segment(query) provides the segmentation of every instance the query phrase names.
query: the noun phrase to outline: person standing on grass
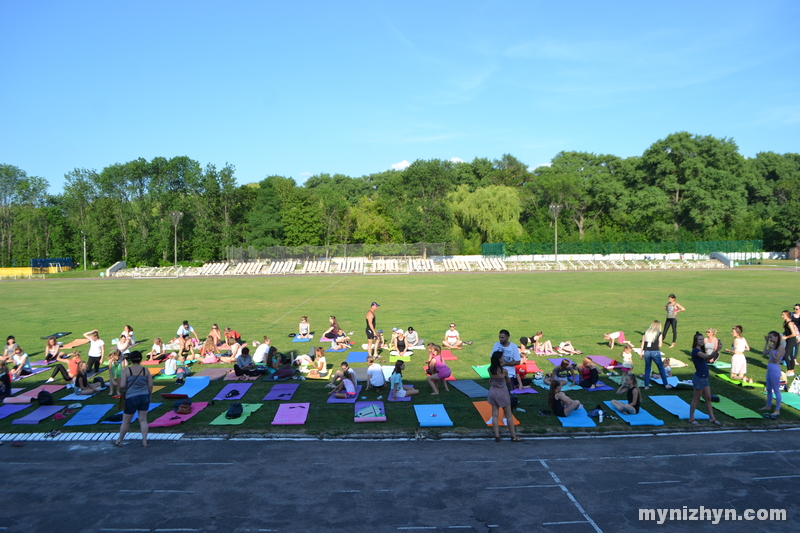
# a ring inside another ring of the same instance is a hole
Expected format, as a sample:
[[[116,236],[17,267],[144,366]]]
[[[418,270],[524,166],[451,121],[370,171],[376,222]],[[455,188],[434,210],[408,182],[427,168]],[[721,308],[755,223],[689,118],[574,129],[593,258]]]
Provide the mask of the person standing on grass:
[[[95,373],[99,372],[100,365],[102,365],[105,353],[104,341],[99,338],[99,333],[97,329],[84,333],[83,336],[89,340],[90,344],[87,356],[88,371],[90,372],[94,369]]]
[[[509,342],[510,334],[508,330],[503,329],[499,331],[498,340],[494,345],[492,349],[492,353],[499,351],[503,353],[503,360],[502,365],[507,371],[509,379],[509,391],[514,389],[516,378],[516,371],[515,367],[520,364],[521,360],[519,349],[516,344]]]
[[[784,310],[782,313],[784,332],[782,338],[785,342],[785,348],[784,359],[787,368],[786,377],[791,377],[795,375],[794,371],[798,341],[800,337],[800,333],[788,310]]]
[[[667,383],[667,376],[662,362],[660,350],[663,338],[661,330],[661,325],[659,321],[653,321],[650,326],[643,335],[641,346],[641,353],[640,358],[645,360],[644,386],[644,390],[649,390],[649,386],[651,374],[651,365],[655,363],[666,389],[672,389],[673,387]]]
[[[693,398],[690,404],[689,423],[693,425],[699,425],[695,419],[694,414],[701,396],[705,398],[706,406],[708,410],[709,422],[717,426],[721,426],[721,424],[715,417],[712,403],[707,362],[712,357],[705,353],[704,346],[704,338],[701,333],[696,332],[693,339],[691,358],[696,370],[692,378],[693,392]]]
[[[666,337],[668,330],[672,327],[673,338],[670,347],[674,349],[677,337],[677,313],[685,311],[685,308],[677,302],[674,294],[670,294],[668,297],[668,303],[664,306],[667,313],[666,320],[662,336],[662,342]]]
[[[764,351],[764,356],[768,357],[766,377],[766,386],[767,398],[765,407],[759,409],[763,411],[768,411],[772,410],[772,398],[774,393],[776,403],[775,410],[771,413],[765,413],[764,416],[775,420],[780,414],[782,400],[780,388],[781,369],[780,365],[783,358],[785,349],[781,339],[781,335],[775,331],[770,331],[767,337],[767,341]]]
[[[501,441],[499,430],[500,411],[502,408],[505,421],[510,433],[512,441],[519,442],[521,439],[517,436],[515,431],[513,414],[511,410],[511,401],[507,383],[509,379],[507,369],[504,365],[504,353],[501,349],[492,353],[488,372],[490,377],[490,389],[488,394],[487,401],[492,406],[492,423],[496,443]]]
[[[125,368],[120,379],[120,386],[125,392],[125,405],[123,413],[123,419],[118,439],[113,443],[120,448],[134,415],[137,411],[143,447],[148,447],[147,439],[149,430],[147,418],[153,386],[153,381],[151,373],[141,366],[142,356],[141,351],[132,351],[130,355],[131,365]]]
[[[378,333],[376,327],[376,319],[375,312],[379,306],[379,304],[373,301],[365,316],[366,323],[367,351],[368,355],[377,358],[378,348]]]

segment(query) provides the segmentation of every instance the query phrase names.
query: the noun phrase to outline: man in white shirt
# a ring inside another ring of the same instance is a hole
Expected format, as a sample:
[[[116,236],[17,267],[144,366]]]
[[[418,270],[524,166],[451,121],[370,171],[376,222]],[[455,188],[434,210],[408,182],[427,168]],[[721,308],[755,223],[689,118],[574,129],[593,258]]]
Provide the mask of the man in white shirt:
[[[515,366],[519,365],[521,361],[521,357],[517,346],[509,341],[510,337],[509,331],[504,329],[499,332],[498,338],[499,342],[495,343],[492,349],[492,353],[499,351],[503,351],[503,365],[506,369],[512,385],[516,382],[516,371]]]
[[[253,362],[257,364],[261,364],[266,362],[266,356],[269,352],[271,345],[271,341],[268,337],[264,337],[264,343],[258,344],[253,356]]]
[[[368,357],[367,361],[369,365],[367,369],[367,390],[373,389],[382,390],[385,385],[385,379],[381,365],[375,362],[375,357]]]

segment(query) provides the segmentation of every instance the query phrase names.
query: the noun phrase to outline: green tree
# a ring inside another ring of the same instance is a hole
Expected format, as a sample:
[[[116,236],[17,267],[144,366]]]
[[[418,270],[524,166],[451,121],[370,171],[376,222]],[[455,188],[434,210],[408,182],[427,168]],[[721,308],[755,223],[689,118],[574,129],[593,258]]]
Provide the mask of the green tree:
[[[497,185],[491,185],[479,188],[470,194],[469,185],[460,185],[457,190],[449,194],[447,201],[463,234],[468,237],[473,231],[479,234],[482,242],[515,242],[523,239],[524,231],[519,221],[521,210],[518,191],[512,187]]]

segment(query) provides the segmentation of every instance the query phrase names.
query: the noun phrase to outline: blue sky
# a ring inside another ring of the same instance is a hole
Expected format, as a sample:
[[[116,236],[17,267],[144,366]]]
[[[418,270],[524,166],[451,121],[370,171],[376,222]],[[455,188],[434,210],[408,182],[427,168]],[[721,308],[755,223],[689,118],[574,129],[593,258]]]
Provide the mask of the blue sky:
[[[406,160],[486,157],[496,159],[508,152],[530,166],[548,163],[559,150],[574,150],[628,156],[640,155],[650,144],[676,131],[733,138],[747,158],[761,151],[800,152],[800,2],[635,2],[443,1],[365,2],[180,1],[88,2],[0,0],[0,161],[49,180],[52,192],[60,192],[64,174],[75,168],[97,169],[139,158],[188,156],[204,164],[234,164],[239,183],[255,182],[273,173],[302,180],[317,173],[340,173],[355,177],[385,170]]]

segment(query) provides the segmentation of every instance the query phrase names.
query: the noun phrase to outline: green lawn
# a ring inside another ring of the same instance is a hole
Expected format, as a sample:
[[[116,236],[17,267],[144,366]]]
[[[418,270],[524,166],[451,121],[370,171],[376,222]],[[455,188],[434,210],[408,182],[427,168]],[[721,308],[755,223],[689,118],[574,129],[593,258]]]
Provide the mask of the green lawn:
[[[0,282],[4,305],[3,335],[13,334],[34,360],[43,358],[43,343],[39,337],[59,331],[73,331],[72,338],[97,327],[107,344],[129,323],[146,352],[153,337],[171,338],[181,321],[187,318],[203,337],[214,323],[235,328],[249,341],[268,334],[281,352],[308,345],[290,343],[287,334],[295,331],[301,315],[308,315],[314,331],[323,332],[329,315],[334,313],[359,346],[364,340],[364,315],[373,299],[381,304],[376,316],[380,329],[414,326],[425,340],[440,342],[450,321],[455,321],[463,339],[475,340],[474,345],[456,353],[460,360],[450,363],[456,378],[480,380],[470,366],[486,363],[499,328],[509,329],[513,340],[541,329],[554,344],[567,339],[585,353],[617,357],[622,350],[609,350],[602,337],[604,332],[623,330],[635,343],[652,320],[664,320],[667,295],[674,292],[687,311],[679,316],[679,337],[676,349],[664,348],[666,355],[687,361],[692,332],[714,326],[727,346],[732,325],[741,324],[753,350],[749,355],[749,375],[763,383],[766,365],[761,353],[765,333],[781,327],[780,312],[800,300],[800,278],[797,273],[774,270],[743,270],[628,272],[488,273],[361,276],[230,277],[207,279],[56,279]],[[456,390],[432,397],[421,367],[426,354],[416,354],[407,366],[406,380],[424,391],[410,403],[387,403],[387,424],[354,424],[352,405],[327,405],[323,381],[304,381],[292,400],[312,402],[306,426],[269,426],[279,404],[269,401],[242,425],[218,428],[207,424],[226,408],[220,401],[176,429],[193,433],[303,432],[328,435],[379,431],[412,433],[417,426],[413,403],[444,403],[458,431],[472,431],[484,427],[470,399]],[[562,430],[556,418],[538,416],[536,411],[547,408],[545,392],[520,397],[525,413],[518,413],[523,433]],[[763,394],[712,379],[712,390],[754,410],[763,405]],[[35,427],[10,425],[17,414],[0,421],[0,432],[47,431],[60,428],[63,422],[44,421]],[[569,392],[591,408],[616,396],[613,392]],[[647,400],[641,405],[674,429],[688,426]],[[738,421],[722,415],[718,416],[725,426],[771,427],[776,423],[758,420]],[[272,385],[257,380],[243,401],[258,403]],[[193,400],[208,401],[228,382],[214,382]],[[785,406],[780,424],[800,422],[798,412]],[[628,430],[627,424],[606,420],[596,431]],[[44,382],[49,372],[14,384],[31,388]],[[691,377],[692,366],[674,371],[680,379]],[[337,365],[347,354],[329,354],[328,361]],[[165,404],[150,414],[150,420],[167,412]],[[83,403],[109,403],[109,398],[98,396]],[[73,430],[106,430],[110,427],[82,426]],[[544,358],[539,359],[541,370],[552,368]],[[679,391],[679,395],[688,401],[691,391]],[[644,364],[637,359],[635,371],[641,372]],[[665,394],[658,386],[649,392]]]

